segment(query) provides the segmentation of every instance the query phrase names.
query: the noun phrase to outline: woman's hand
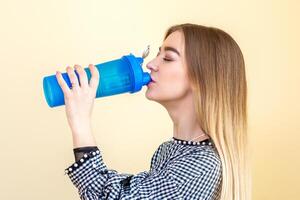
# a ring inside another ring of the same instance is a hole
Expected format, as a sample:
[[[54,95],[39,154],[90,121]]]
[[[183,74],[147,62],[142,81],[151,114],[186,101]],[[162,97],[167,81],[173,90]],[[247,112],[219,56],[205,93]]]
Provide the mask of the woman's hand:
[[[64,94],[66,114],[67,115],[68,123],[72,131],[73,135],[85,137],[89,137],[89,134],[91,134],[91,118],[94,100],[96,96],[96,92],[98,87],[100,74],[98,70],[94,65],[90,64],[89,67],[91,74],[91,78],[89,84],[85,70],[79,65],[74,65],[74,69],[68,66],[66,70],[72,84],[72,88],[70,89],[64,80],[61,73],[58,70],[56,73],[56,77],[59,84],[62,89]],[[74,146],[82,146],[79,141],[75,141]],[[80,86],[74,70],[75,69],[79,76]]]

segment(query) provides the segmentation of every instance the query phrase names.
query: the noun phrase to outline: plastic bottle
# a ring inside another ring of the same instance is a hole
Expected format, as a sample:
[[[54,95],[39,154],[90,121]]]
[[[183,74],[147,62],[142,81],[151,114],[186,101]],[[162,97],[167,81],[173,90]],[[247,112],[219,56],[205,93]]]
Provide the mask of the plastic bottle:
[[[137,92],[141,90],[142,86],[147,85],[151,80],[150,74],[147,72],[143,72],[142,67],[143,62],[145,57],[149,54],[149,45],[147,49],[144,53],[142,57],[136,57],[131,54],[123,56],[119,59],[114,60],[94,65],[96,66],[100,74],[99,83],[96,94],[96,98],[120,94],[128,92],[133,93]],[[43,78],[43,85],[44,95],[48,105],[51,107],[65,105],[63,91],[58,83],[55,75],[51,75]],[[61,73],[68,86],[71,87],[70,79],[67,73]],[[87,74],[88,80],[91,78],[91,74],[89,68],[84,68]],[[75,70],[75,73],[79,81],[79,76]]]

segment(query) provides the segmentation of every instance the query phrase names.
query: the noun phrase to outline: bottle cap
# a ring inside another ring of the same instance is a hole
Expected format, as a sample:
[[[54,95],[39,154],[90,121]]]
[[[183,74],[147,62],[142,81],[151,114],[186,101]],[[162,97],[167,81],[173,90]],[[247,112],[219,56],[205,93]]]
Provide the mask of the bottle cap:
[[[130,93],[133,93],[138,91],[141,90],[142,86],[147,85],[151,80],[150,74],[147,72],[143,72],[142,67],[143,61],[144,61],[143,57],[136,57],[132,54],[131,54],[121,57],[128,62],[130,63],[131,75],[132,75],[131,77],[133,81],[133,85],[132,90]]]

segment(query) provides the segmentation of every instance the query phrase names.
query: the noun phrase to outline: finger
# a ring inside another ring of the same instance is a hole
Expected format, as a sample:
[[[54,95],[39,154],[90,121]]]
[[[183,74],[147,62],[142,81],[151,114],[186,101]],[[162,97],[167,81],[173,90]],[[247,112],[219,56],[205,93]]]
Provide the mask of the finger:
[[[63,92],[65,95],[70,93],[71,91],[67,84],[63,78],[61,73],[58,71],[56,73],[56,78],[58,82],[58,83],[63,91]]]
[[[80,85],[82,88],[86,88],[88,85],[88,80],[87,75],[84,69],[79,65],[74,65],[74,67],[79,76],[80,81]]]
[[[77,90],[79,87],[79,83],[76,75],[74,71],[74,69],[69,66],[66,68],[66,70],[68,75],[71,83],[72,89],[73,90]]]
[[[95,90],[98,86],[100,77],[100,73],[96,66],[92,64],[88,64],[90,65],[88,66],[91,72],[91,77],[89,85],[90,83],[90,87],[94,88]]]

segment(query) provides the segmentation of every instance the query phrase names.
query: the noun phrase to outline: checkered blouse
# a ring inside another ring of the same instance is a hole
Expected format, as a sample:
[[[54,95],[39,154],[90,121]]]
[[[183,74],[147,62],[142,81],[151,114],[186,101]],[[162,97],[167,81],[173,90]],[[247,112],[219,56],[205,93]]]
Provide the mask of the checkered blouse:
[[[178,139],[173,137],[159,146],[152,157],[149,171],[145,171],[135,174],[118,173],[116,170],[108,169],[102,158],[101,151],[96,147],[92,150],[87,151],[70,166],[64,171],[78,190],[80,199],[85,200],[100,200],[104,199],[113,200],[119,199],[126,200],[135,200],[139,199],[144,200],[180,200],[184,199],[195,200],[211,200],[219,198],[222,177],[221,162],[218,154],[212,140],[208,139],[201,142],[190,142]]]

